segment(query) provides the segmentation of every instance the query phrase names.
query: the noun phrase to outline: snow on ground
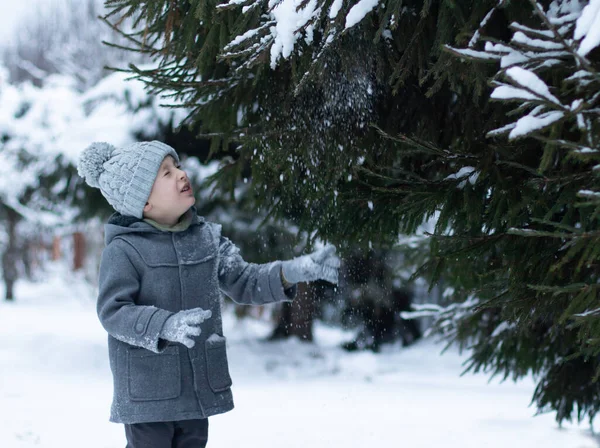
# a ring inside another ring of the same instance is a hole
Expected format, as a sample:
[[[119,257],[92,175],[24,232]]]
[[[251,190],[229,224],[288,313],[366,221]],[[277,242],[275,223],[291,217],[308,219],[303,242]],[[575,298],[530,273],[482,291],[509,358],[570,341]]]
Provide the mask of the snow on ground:
[[[265,322],[248,319],[238,322],[229,311],[224,318],[236,404],[235,411],[210,418],[209,447],[362,448],[366,447],[459,448],[598,448],[598,443],[585,425],[558,428],[551,413],[533,418],[534,408],[528,407],[533,388],[533,380],[501,384],[482,375],[458,377],[465,357],[451,351],[439,357],[441,346],[425,341],[411,348],[389,347],[381,354],[363,353],[348,354],[336,347],[351,335],[318,324],[315,344],[304,344],[296,340],[274,343],[263,342],[270,328]],[[109,423],[108,416],[112,390],[107,357],[106,336],[95,315],[93,289],[80,278],[65,275],[59,267],[52,267],[46,281],[35,284],[19,283],[16,289],[17,303],[0,303],[0,448],[42,447],[47,448],[104,448],[125,446],[122,426]]]

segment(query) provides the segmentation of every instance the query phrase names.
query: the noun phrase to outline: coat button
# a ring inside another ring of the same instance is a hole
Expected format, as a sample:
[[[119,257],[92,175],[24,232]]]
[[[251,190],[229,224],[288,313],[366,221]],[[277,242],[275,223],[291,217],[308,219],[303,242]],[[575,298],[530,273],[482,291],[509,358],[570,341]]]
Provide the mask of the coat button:
[[[188,277],[189,273],[188,269],[186,268],[185,267],[182,271],[184,277]]]
[[[143,331],[144,327],[142,323],[137,323],[139,324],[136,324],[135,328],[137,332],[141,333]]]

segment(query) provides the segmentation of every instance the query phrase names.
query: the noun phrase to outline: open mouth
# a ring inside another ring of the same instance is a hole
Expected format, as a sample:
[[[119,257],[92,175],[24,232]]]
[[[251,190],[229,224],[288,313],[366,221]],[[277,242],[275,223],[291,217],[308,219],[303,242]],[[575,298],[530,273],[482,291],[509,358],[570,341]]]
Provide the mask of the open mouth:
[[[187,192],[191,190],[191,185],[188,183],[186,183],[182,189],[181,192]]]

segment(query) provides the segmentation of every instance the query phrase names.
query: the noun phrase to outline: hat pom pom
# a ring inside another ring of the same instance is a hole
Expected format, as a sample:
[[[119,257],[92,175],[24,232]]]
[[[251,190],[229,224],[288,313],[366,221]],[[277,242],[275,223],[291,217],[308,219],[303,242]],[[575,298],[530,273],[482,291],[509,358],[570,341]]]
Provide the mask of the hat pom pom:
[[[100,174],[104,171],[103,164],[111,158],[113,152],[116,148],[111,144],[104,142],[94,142],[83,151],[80,157],[77,169],[80,176],[84,178],[90,187],[100,188],[99,180]]]

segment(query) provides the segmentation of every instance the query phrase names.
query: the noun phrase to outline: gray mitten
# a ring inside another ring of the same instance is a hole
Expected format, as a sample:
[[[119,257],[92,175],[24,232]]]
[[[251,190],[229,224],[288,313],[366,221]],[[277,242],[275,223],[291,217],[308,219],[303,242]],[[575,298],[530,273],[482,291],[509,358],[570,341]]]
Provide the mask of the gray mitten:
[[[336,249],[334,245],[328,244],[326,246],[310,254],[306,255],[282,262],[282,272],[285,280],[291,283],[308,282],[320,279],[336,284],[338,283],[338,271],[340,264],[340,259],[335,255]]]
[[[200,324],[212,316],[211,311],[200,308],[181,311],[169,317],[165,322],[160,334],[160,338],[173,342],[178,342],[190,349],[194,347],[195,343],[192,337],[201,335]]]

